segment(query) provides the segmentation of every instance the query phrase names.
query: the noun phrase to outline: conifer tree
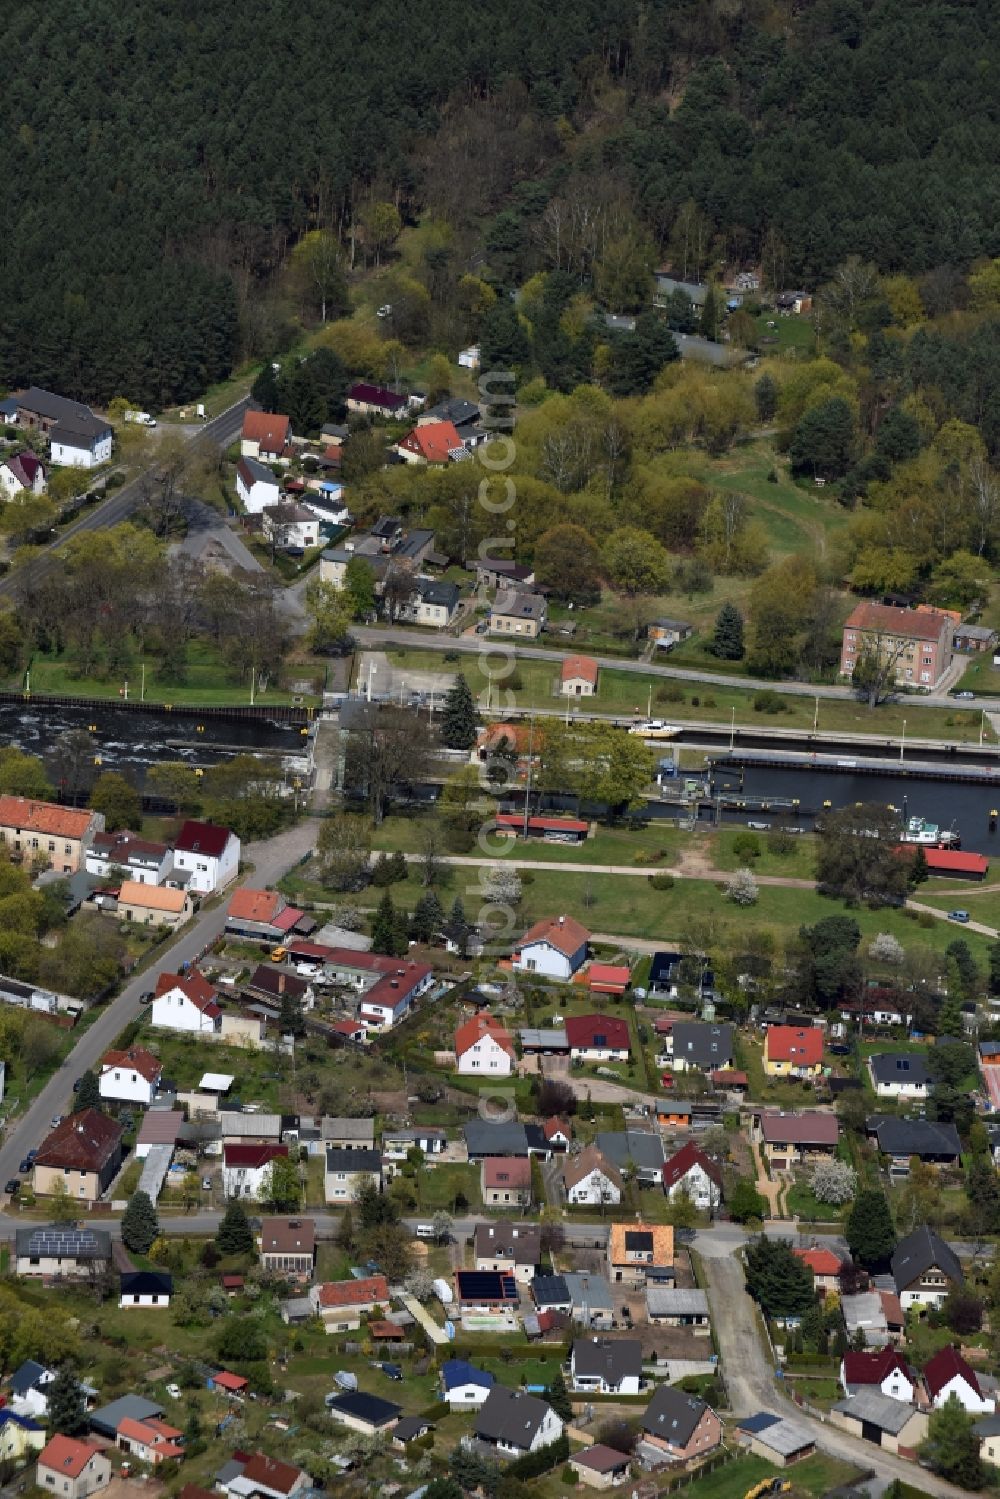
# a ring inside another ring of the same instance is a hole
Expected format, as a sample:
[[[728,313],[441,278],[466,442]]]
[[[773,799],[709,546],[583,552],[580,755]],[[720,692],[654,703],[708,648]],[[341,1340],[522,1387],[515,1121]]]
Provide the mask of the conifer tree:
[[[224,1215],[216,1235],[215,1244],[220,1253],[227,1256],[250,1253],[254,1246],[254,1236],[242,1203],[239,1199],[233,1198],[228,1201]]]
[[[60,1365],[55,1377],[46,1390],[50,1432],[72,1437],[82,1435],[87,1429],[88,1421],[83,1390],[72,1369],[67,1365]]]
[[[721,607],[716,620],[713,636],[709,646],[710,653],[723,660],[742,660],[745,653],[743,616],[731,601],[725,601]]]
[[[126,1249],[144,1256],[158,1235],[159,1229],[157,1214],[151,1199],[145,1191],[138,1190],[131,1196],[121,1221],[121,1238]]]
[[[77,1092],[74,1113],[89,1108],[101,1110],[103,1106],[103,1102],[101,1098],[98,1078],[92,1070],[88,1069],[82,1075],[79,1088]]]
[[[472,693],[465,676],[459,673],[445,698],[442,722],[442,739],[449,748],[460,749],[470,749],[475,742],[478,724],[478,718]]]
[[[372,949],[374,953],[382,955],[394,955],[396,939],[396,912],[389,889],[387,887],[381,899],[373,920],[372,929]]]

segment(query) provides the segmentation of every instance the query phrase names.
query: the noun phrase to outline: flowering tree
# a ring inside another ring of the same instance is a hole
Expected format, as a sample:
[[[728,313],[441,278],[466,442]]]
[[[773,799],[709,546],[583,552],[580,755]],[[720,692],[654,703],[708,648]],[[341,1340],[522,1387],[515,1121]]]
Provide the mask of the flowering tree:
[[[817,1164],[813,1173],[811,1185],[814,1196],[821,1202],[836,1205],[840,1205],[854,1198],[857,1188],[857,1175],[853,1168],[844,1161],[835,1158],[822,1161]]]
[[[726,892],[728,899],[739,906],[748,907],[756,904],[758,897],[758,885],[750,869],[743,868],[736,871],[727,883]]]

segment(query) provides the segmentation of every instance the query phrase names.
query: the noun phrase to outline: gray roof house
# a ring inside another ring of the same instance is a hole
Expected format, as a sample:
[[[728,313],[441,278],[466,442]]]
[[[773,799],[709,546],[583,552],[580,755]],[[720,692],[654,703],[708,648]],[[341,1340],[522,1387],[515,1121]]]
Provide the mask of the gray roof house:
[[[539,1311],[550,1310],[568,1313],[572,1310],[572,1301],[566,1279],[563,1275],[535,1275],[529,1285],[535,1306]]]
[[[733,1056],[733,1029],[731,1025],[714,1025],[706,1023],[681,1021],[675,1024],[672,1030],[672,1054],[674,1066],[681,1070],[690,1065],[704,1072],[731,1067]]]
[[[585,1338],[575,1340],[572,1346],[570,1364],[574,1390],[613,1394],[639,1394],[642,1376],[642,1345],[639,1339],[618,1339],[610,1340]]]
[[[92,1430],[98,1434],[112,1439],[116,1438],[121,1421],[127,1418],[142,1421],[151,1418],[162,1418],[165,1412],[165,1406],[161,1403],[149,1400],[133,1394],[127,1394],[90,1414],[89,1423]]]
[[[916,1119],[905,1119],[894,1116],[876,1115],[867,1120],[867,1133],[876,1137],[880,1153],[907,1160],[916,1155],[926,1162],[950,1163],[958,1160],[961,1154],[961,1143],[955,1124]]]
[[[508,1263],[512,1266],[519,1265],[536,1266],[541,1259],[541,1225],[521,1224],[501,1221],[477,1223],[474,1234],[474,1249],[476,1260],[485,1260]]]
[[[528,1138],[523,1124],[516,1122],[504,1123],[476,1119],[465,1122],[464,1133],[470,1162],[476,1162],[492,1156],[511,1156],[526,1157],[529,1153]]]
[[[564,1277],[571,1304],[571,1313],[575,1322],[600,1329],[610,1328],[613,1320],[613,1298],[610,1284],[604,1275],[578,1272],[567,1272]]]
[[[661,1183],[665,1156],[663,1141],[659,1135],[648,1132],[627,1130],[623,1132],[599,1132],[596,1137],[597,1148],[618,1170],[633,1174],[637,1180],[651,1184]]]
[[[562,1432],[562,1423],[545,1400],[521,1391],[513,1391],[501,1385],[494,1385],[475,1418],[474,1435],[480,1441],[496,1447],[503,1452],[521,1455],[557,1440]]]
[[[320,1138],[326,1143],[350,1149],[361,1148],[374,1149],[375,1127],[373,1118],[340,1118],[325,1116],[320,1119]]]
[[[926,1225],[921,1225],[899,1242],[891,1260],[891,1272],[904,1310],[914,1302],[942,1301],[950,1286],[963,1284],[964,1276],[960,1262],[951,1248]]]
[[[925,1090],[931,1080],[926,1060],[917,1053],[874,1053],[869,1059],[869,1066],[873,1082],[876,1087],[909,1091]]]
[[[707,1409],[706,1403],[698,1398],[666,1384],[661,1384],[656,1389],[641,1418],[641,1425],[643,1430],[668,1442],[674,1448],[686,1448],[698,1425]]]

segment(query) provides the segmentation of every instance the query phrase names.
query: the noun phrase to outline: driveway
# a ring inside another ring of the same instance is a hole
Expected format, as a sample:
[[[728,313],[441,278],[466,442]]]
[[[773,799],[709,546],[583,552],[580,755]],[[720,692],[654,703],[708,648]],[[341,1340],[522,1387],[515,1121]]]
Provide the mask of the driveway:
[[[955,1499],[965,1492],[915,1465],[856,1438],[802,1409],[779,1392],[768,1350],[758,1333],[754,1304],[746,1293],[742,1264],[735,1254],[705,1253],[711,1234],[699,1234],[695,1243],[702,1254],[713,1326],[717,1335],[731,1408],[739,1417],[766,1410],[791,1418],[808,1427],[819,1448],[864,1469],[871,1468],[887,1480],[898,1478],[928,1494]]]
[[[195,962],[223,930],[229,891],[191,923],[177,939],[161,950],[155,964],[128,983],[100,1013],[92,1025],[80,1033],[77,1043],[58,1071],[48,1081],[26,1113],[11,1124],[0,1147],[0,1181],[17,1176],[17,1166],[31,1148],[38,1147],[48,1133],[52,1116],[72,1111],[72,1083],[84,1070],[93,1069],[124,1027],[141,1013],[140,993],[155,987],[159,973],[176,971],[183,962]],[[246,846],[243,851],[244,862],[253,867],[252,879],[256,886],[271,886],[315,846],[317,822],[310,819],[266,841]]]

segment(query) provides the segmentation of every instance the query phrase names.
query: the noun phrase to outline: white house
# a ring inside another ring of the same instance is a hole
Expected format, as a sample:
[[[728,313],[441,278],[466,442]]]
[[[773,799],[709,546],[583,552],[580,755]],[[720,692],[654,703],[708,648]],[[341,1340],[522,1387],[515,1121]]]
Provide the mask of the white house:
[[[41,461],[29,450],[5,459],[0,466],[0,487],[5,498],[14,498],[26,492],[37,495],[43,492],[46,486],[46,471]]]
[[[113,440],[112,428],[98,418],[91,416],[88,423],[82,419],[74,426],[61,422],[50,432],[50,460],[53,465],[86,468],[96,467],[110,460],[112,454]]]
[[[931,1082],[926,1061],[922,1055],[911,1053],[890,1053],[873,1054],[869,1059],[868,1066],[873,1086],[878,1097],[908,1100],[926,1100]]]
[[[563,1421],[544,1400],[519,1390],[513,1391],[501,1385],[494,1385],[479,1412],[474,1425],[474,1435],[479,1442],[492,1446],[501,1454],[513,1457],[522,1456],[558,1441],[563,1431]]]
[[[932,1357],[924,1368],[923,1374],[928,1393],[935,1407],[942,1407],[953,1394],[965,1410],[975,1415],[992,1414],[995,1409],[995,1400],[983,1392],[976,1374],[954,1346],[949,1346],[942,1349]]]
[[[563,1183],[568,1203],[572,1205],[617,1206],[622,1201],[623,1181],[616,1167],[609,1162],[595,1145],[589,1145],[579,1155],[567,1157],[563,1166]]]
[[[458,585],[447,581],[438,581],[425,578],[416,578],[416,590],[401,612],[400,619],[428,628],[446,628],[453,623],[459,608],[460,592]]]
[[[162,1062],[144,1047],[133,1046],[124,1051],[110,1051],[102,1058],[99,1085],[101,1099],[138,1103],[146,1106],[151,1104],[157,1092],[162,1072]]]
[[[217,1001],[216,991],[198,970],[193,969],[184,974],[163,973],[159,976],[151,1008],[152,1027],[189,1033],[210,1034],[218,1032],[221,1026],[221,1009]]]
[[[433,970],[429,965],[403,960],[392,972],[386,972],[369,988],[363,991],[357,1018],[367,1031],[387,1031],[403,1019],[416,999],[433,986]]]
[[[262,513],[263,530],[266,538],[279,548],[304,550],[316,547],[319,542],[320,519],[306,506],[288,502],[267,506]]]
[[[565,1023],[565,1030],[570,1050],[571,1060],[597,1063],[610,1061],[627,1062],[632,1051],[627,1023],[622,1019],[599,1014],[568,1017]]]
[[[273,1143],[228,1143],[224,1145],[223,1162],[223,1188],[225,1197],[249,1197],[258,1201],[262,1191],[269,1183],[272,1162],[277,1158],[288,1159],[288,1145]]]
[[[698,1209],[715,1209],[720,1205],[722,1197],[722,1177],[718,1166],[693,1142],[687,1142],[663,1167],[663,1184],[666,1195],[671,1199],[685,1192]]]
[[[93,842],[85,851],[85,866],[87,873],[102,879],[107,878],[113,871],[125,870],[130,881],[158,886],[164,883],[173,866],[173,853],[168,845],[144,839],[126,831],[99,832],[94,835]]]
[[[169,1273],[142,1270],[130,1272],[123,1272],[120,1276],[120,1288],[119,1309],[155,1309],[164,1310],[169,1307],[172,1294],[172,1277]]]
[[[26,1360],[11,1376],[10,1406],[17,1415],[43,1419],[48,1413],[47,1388],[56,1377],[55,1371],[33,1360]]]
[[[529,928],[515,948],[511,965],[514,970],[565,981],[570,980],[586,959],[590,935],[588,931],[572,917],[560,916],[542,919]]]
[[[187,889],[202,893],[211,893],[229,884],[238,875],[241,845],[239,838],[229,829],[201,821],[190,820],[184,823],[176,839],[174,849],[174,872],[189,874]]]
[[[607,1340],[594,1337],[574,1340],[569,1364],[573,1391],[626,1396],[640,1394],[642,1381],[642,1347],[640,1339],[625,1339]]]
[[[443,1364],[441,1372],[445,1398],[451,1410],[478,1410],[483,1405],[495,1383],[495,1377],[464,1360],[450,1359]]]
[[[504,1026],[486,1011],[475,1016],[458,1027],[455,1034],[455,1049],[458,1073],[467,1075],[510,1076],[515,1064],[515,1054],[512,1039]]]
[[[261,514],[266,508],[280,504],[281,493],[279,481],[271,469],[253,458],[241,457],[236,465],[236,492],[247,514]]]
[[[887,1397],[906,1403],[915,1403],[917,1382],[903,1354],[890,1345],[876,1352],[849,1351],[843,1355],[840,1370],[840,1381],[847,1395],[852,1395],[863,1389],[872,1389]]]

